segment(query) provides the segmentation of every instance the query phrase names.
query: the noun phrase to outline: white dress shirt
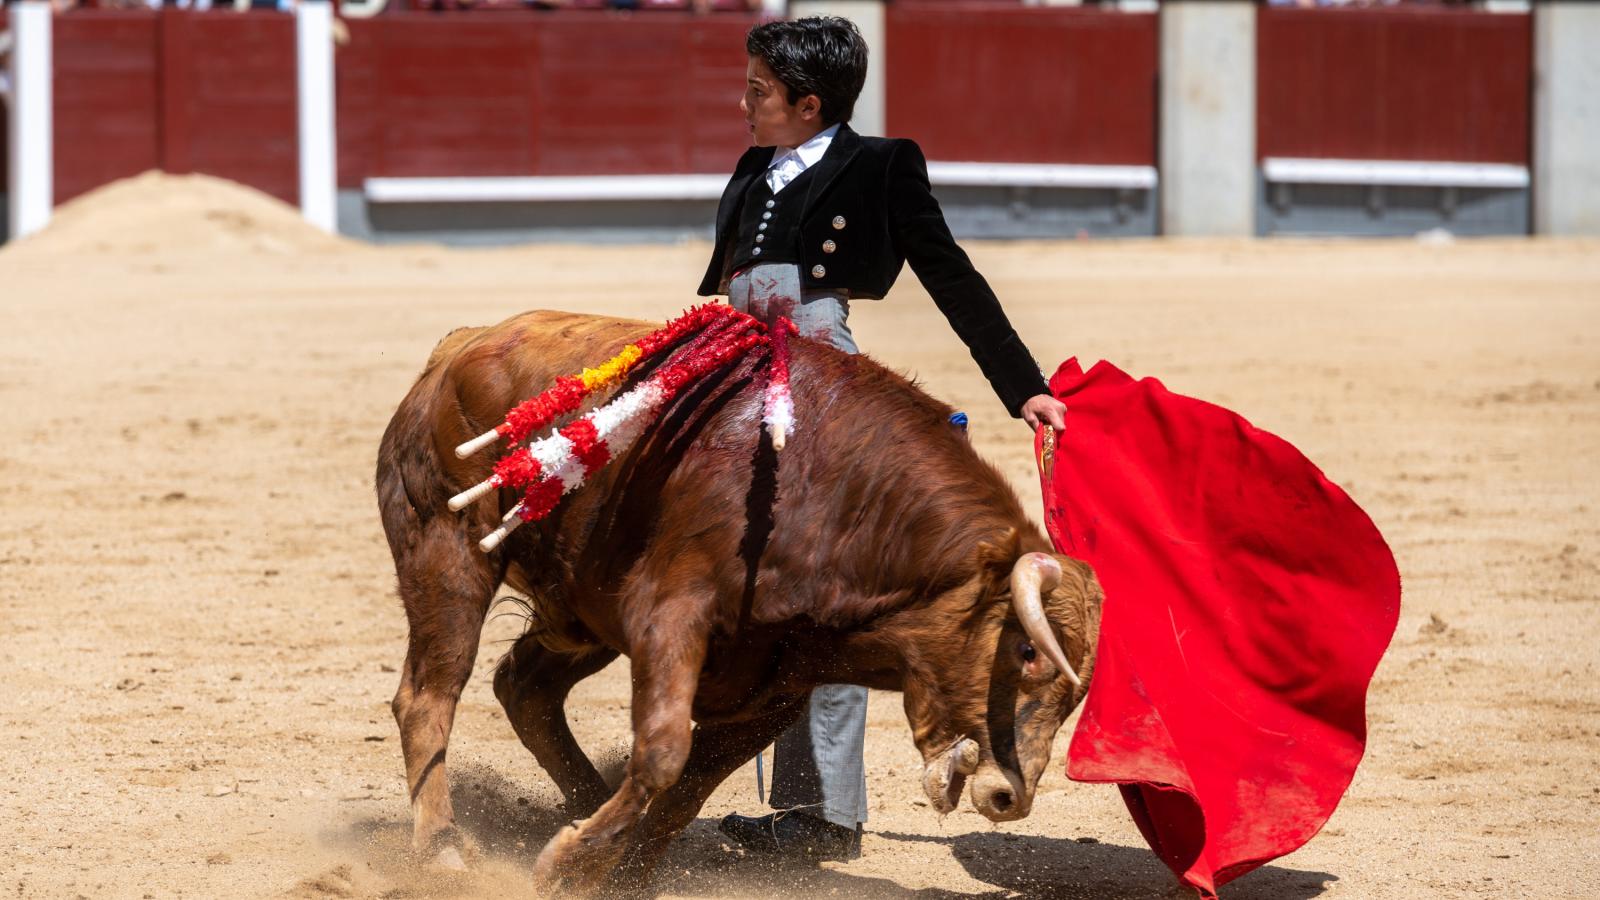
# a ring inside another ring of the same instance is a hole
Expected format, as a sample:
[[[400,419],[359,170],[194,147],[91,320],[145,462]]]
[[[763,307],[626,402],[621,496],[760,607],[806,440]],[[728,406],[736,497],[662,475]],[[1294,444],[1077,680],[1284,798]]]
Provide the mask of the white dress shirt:
[[[765,176],[770,189],[776,194],[808,168],[823,158],[840,126],[836,124],[823,130],[798,147],[779,149],[774,155]]]

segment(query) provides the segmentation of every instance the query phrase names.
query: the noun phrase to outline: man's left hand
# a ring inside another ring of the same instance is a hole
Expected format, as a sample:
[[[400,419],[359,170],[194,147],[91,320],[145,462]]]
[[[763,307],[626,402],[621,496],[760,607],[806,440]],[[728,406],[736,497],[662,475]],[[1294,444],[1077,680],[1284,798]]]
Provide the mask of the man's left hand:
[[[1058,400],[1047,394],[1039,394],[1028,399],[1021,408],[1021,416],[1033,431],[1042,423],[1047,423],[1057,431],[1063,431],[1065,427],[1064,417],[1066,412],[1066,406]]]

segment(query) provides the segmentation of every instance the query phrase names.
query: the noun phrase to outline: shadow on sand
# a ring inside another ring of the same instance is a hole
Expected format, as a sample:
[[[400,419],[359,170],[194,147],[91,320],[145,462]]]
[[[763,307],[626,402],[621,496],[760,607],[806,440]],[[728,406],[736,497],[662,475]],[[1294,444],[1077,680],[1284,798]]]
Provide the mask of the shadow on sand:
[[[1046,900],[1135,900],[1179,897],[1175,880],[1147,848],[1102,843],[1090,838],[1045,837],[986,830],[950,836],[887,832],[870,833],[865,853],[915,850],[908,845],[935,844],[948,850],[971,878],[993,889],[973,892],[935,888],[909,889],[890,879],[858,873],[861,864],[827,865],[774,861],[729,849],[711,817],[693,822],[667,854],[647,895],[909,898],[930,899],[1025,897]],[[345,896],[489,896],[527,886],[527,877],[544,842],[570,820],[564,810],[486,766],[468,766],[451,773],[458,822],[473,843],[472,872],[446,881],[420,871],[408,855],[409,821],[404,815],[360,820],[326,835],[330,843],[358,854],[374,880]],[[1228,885],[1222,891],[1225,900],[1309,900],[1323,894],[1335,875],[1268,865]]]
[[[870,834],[865,852],[891,850],[883,843],[936,844],[946,847],[973,880],[992,886],[992,890],[973,892],[937,888],[909,889],[894,880],[855,873],[856,865],[820,866],[744,857],[722,848],[714,819],[701,819],[694,824],[669,854],[659,872],[653,893],[717,896],[749,896],[753,895],[888,898],[916,898],[920,900],[1023,897],[1045,900],[1126,900],[1179,897],[1176,881],[1147,848],[991,831],[972,832],[951,837],[885,832]],[[1225,900],[1309,900],[1324,893],[1336,875],[1268,865],[1226,886],[1222,893]]]

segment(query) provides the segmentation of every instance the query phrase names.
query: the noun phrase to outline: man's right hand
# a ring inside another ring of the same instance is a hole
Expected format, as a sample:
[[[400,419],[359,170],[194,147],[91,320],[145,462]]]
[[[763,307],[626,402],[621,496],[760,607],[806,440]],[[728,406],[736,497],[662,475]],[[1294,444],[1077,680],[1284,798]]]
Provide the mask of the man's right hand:
[[[1065,420],[1066,406],[1050,394],[1039,394],[1028,399],[1021,408],[1021,415],[1031,430],[1037,430],[1042,421],[1058,431],[1065,431]]]

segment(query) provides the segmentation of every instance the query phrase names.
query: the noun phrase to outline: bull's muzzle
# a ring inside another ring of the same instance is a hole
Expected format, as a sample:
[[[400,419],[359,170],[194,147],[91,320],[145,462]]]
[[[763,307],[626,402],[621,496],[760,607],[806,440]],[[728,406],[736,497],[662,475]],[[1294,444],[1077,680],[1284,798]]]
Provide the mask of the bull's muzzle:
[[[1032,791],[1023,784],[1020,777],[995,765],[988,764],[983,766],[972,780],[971,797],[974,808],[992,822],[1001,822],[1022,819],[1030,813],[1033,798]]]
[[[972,782],[970,796],[973,807],[994,822],[1010,821],[1026,817],[1031,810],[1032,794],[1019,777],[990,762],[980,762],[980,746],[972,739],[961,739],[926,763],[924,771],[924,788],[934,809],[942,816],[954,811],[958,805],[962,791],[970,778]]]

